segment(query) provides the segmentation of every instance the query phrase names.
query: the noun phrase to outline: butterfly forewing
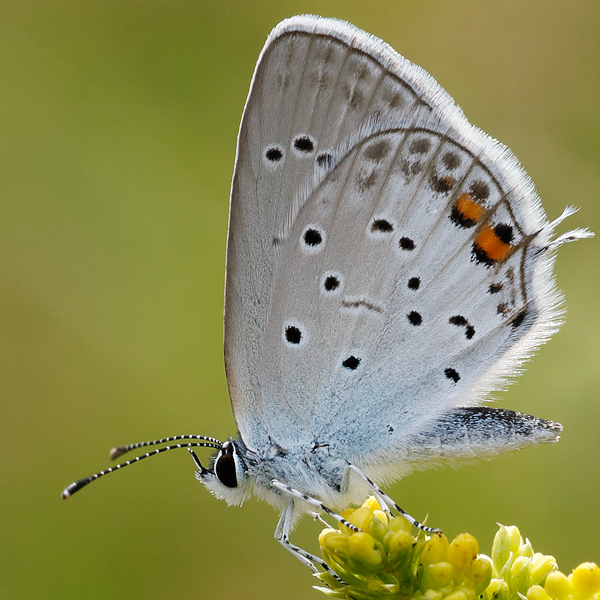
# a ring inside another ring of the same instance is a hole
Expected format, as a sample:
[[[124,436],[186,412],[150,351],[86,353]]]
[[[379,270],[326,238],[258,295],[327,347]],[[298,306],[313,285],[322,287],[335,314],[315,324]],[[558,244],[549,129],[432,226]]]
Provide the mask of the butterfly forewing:
[[[337,21],[300,17],[283,22],[269,38],[257,67],[242,121],[232,193],[228,249],[225,339],[227,372],[233,406],[241,436],[250,448],[328,443],[335,438],[339,454],[378,449],[388,439],[391,445],[450,407],[469,403],[532,344],[523,342],[539,315],[530,291],[539,250],[547,239],[535,239],[546,220],[528,181],[511,154],[469,124],[444,92],[427,74],[366,34]],[[502,355],[508,359],[490,374]]]
[[[236,420],[243,438],[252,446],[252,436],[260,435],[253,425],[263,412],[260,372],[265,361],[263,338],[266,328],[275,264],[301,204],[304,192],[310,187],[316,169],[327,168],[333,158],[332,153],[360,131],[369,120],[384,114],[397,120],[424,103],[406,82],[381,66],[380,62],[361,48],[353,48],[347,38],[356,31],[348,26],[340,27],[343,35],[336,37],[323,34],[327,27],[320,24],[320,32],[313,33],[319,23],[328,21],[309,17],[299,17],[279,26],[270,37],[259,60],[242,120],[232,192],[227,261],[225,340],[227,374]]]

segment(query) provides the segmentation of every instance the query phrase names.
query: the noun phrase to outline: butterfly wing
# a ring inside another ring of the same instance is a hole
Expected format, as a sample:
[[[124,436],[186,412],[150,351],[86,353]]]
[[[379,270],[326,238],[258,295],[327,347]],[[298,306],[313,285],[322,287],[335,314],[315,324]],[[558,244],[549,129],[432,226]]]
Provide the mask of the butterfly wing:
[[[225,316],[225,358],[232,405],[241,437],[251,449],[329,444],[331,451],[348,458],[392,446],[451,408],[475,403],[556,328],[556,303],[560,300],[551,280],[552,252],[547,252],[551,230],[529,179],[505,148],[469,124],[448,95],[430,76],[375,38],[341,21],[304,16],[283,21],[271,34],[259,59],[242,119],[232,191],[228,245]]]

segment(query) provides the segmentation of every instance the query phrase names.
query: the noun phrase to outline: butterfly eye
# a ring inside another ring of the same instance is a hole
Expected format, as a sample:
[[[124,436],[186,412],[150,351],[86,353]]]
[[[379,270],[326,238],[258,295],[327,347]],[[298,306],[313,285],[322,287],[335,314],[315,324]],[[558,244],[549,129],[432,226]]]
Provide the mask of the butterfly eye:
[[[234,488],[238,487],[235,459],[234,454],[235,450],[233,444],[230,442],[226,442],[223,446],[216,460],[214,468],[215,475],[223,485],[229,488]]]

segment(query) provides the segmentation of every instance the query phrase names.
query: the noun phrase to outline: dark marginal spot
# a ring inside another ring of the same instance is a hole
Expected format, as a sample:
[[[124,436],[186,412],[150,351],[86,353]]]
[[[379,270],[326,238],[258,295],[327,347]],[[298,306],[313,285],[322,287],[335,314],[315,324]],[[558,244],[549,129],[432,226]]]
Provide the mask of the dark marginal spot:
[[[502,242],[506,244],[510,244],[513,239],[513,227],[508,224],[501,223],[494,227],[494,232],[497,238]]]
[[[300,343],[302,336],[301,330],[294,326],[287,326],[285,330],[285,337],[288,342],[296,345]]]
[[[339,279],[337,277],[333,276],[329,276],[325,279],[324,286],[325,290],[329,292],[333,291],[339,287],[340,283]]]
[[[360,90],[355,87],[351,86],[347,83],[343,86],[343,92],[351,108],[355,109],[360,108],[363,102],[364,98],[363,94]]]
[[[503,302],[498,304],[497,309],[497,313],[502,315],[506,315],[509,311],[508,303],[507,302]]]
[[[331,166],[333,159],[332,160],[332,155],[326,152],[322,152],[317,156],[316,161],[318,166],[327,168]]]
[[[501,291],[503,287],[503,283],[491,283],[488,290],[490,294],[495,294]]]
[[[328,74],[322,73],[311,73],[308,78],[309,85],[319,90],[325,90],[331,84],[332,78]]]
[[[368,174],[364,173],[357,175],[356,181],[360,192],[363,192],[369,189],[375,185],[377,178],[377,173],[375,170]]]
[[[511,322],[512,327],[516,329],[518,327],[522,324],[527,314],[527,310],[524,310],[516,316]]]
[[[484,182],[479,180],[471,183],[470,190],[471,196],[476,200],[486,200],[489,196],[490,191],[488,185]]]
[[[426,153],[430,149],[431,143],[428,139],[422,138],[412,141],[409,147],[409,152],[412,154],[419,154]]]
[[[314,144],[310,137],[306,136],[302,136],[294,139],[294,146],[298,151],[306,153],[311,153],[314,149]]]
[[[356,75],[359,81],[366,79],[369,74],[369,68],[364,64],[359,62],[355,62],[355,64],[349,66],[349,71],[351,75]]]
[[[408,288],[412,290],[418,290],[420,286],[420,278],[418,277],[413,277],[408,280]]]
[[[399,94],[392,94],[394,95],[389,95],[385,96],[385,100],[387,101],[389,107],[392,108],[398,108],[404,105],[405,103],[404,98]]]
[[[365,151],[365,157],[376,162],[381,161],[388,153],[390,149],[390,143],[386,140],[381,140],[367,147]]]
[[[451,368],[446,368],[444,372],[446,377],[451,380],[456,384],[460,379],[460,377],[458,373],[455,369]]]
[[[350,356],[343,361],[342,366],[350,370],[356,370],[358,367],[360,363],[360,358],[354,357],[356,356]]]
[[[306,231],[304,234],[304,242],[309,246],[314,247],[320,245],[322,242],[322,236],[320,232],[315,229],[306,229]]]
[[[422,321],[422,317],[418,312],[414,311],[411,311],[407,316],[407,317],[409,321],[412,325],[417,326],[421,325]]]
[[[413,240],[407,237],[402,237],[399,241],[399,245],[401,249],[405,250],[410,251],[414,250],[415,246],[415,244]]]
[[[384,219],[377,219],[372,222],[371,231],[373,232],[378,231],[388,233],[393,231],[393,225],[388,221]]]
[[[454,186],[456,182],[452,176],[438,177],[437,174],[433,173],[430,180],[430,183],[433,190],[438,193],[448,193]]]
[[[465,326],[465,335],[467,339],[472,339],[475,333],[475,328],[471,325],[470,325],[468,321],[464,316],[460,315],[456,315],[449,318],[449,323],[453,324],[457,326]]]
[[[467,324],[468,323],[467,319],[463,316],[459,315],[454,316],[450,317],[449,322],[452,324],[459,326],[463,326]]]
[[[442,157],[442,161],[444,165],[445,165],[447,169],[452,170],[458,167],[461,162],[459,157],[456,153],[452,152],[446,152]]]
[[[394,428],[390,425],[388,425],[387,428],[388,433],[392,433],[394,432]]]
[[[267,150],[265,154],[266,158],[270,161],[273,162],[277,162],[281,160],[283,156],[283,155],[282,151],[278,148],[275,147],[267,149]]]
[[[325,46],[320,52],[317,57],[319,61],[326,65],[330,63],[335,59],[335,55],[332,46]]]
[[[272,238],[272,246],[276,246],[280,244],[282,239],[277,236],[276,236]]]
[[[408,179],[409,178],[421,172],[423,168],[423,164],[418,161],[411,162],[407,160],[402,160],[400,164],[400,169]]]

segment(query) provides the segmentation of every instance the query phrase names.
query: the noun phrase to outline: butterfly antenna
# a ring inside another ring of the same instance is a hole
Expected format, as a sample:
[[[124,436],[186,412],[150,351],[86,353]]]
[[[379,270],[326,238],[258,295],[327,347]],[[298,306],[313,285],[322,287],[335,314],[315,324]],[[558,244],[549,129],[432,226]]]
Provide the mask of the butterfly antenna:
[[[112,467],[99,472],[87,477],[74,482],[65,488],[62,494],[62,498],[66,499],[83,488],[101,477],[147,458],[173,449],[184,448],[190,449],[193,447],[207,447],[215,449],[220,449],[223,444],[212,438],[205,438],[202,436],[177,436],[174,438],[165,438],[165,440],[184,439],[195,438],[206,439],[209,441],[195,442],[189,442],[185,444],[180,443],[159,448]],[[131,445],[131,447],[125,446],[119,448],[127,448],[131,449],[142,446],[152,445],[161,442],[155,441]],[[195,462],[201,471],[205,471],[195,453],[192,454]],[[118,453],[114,455],[119,456],[124,452]],[[119,450],[117,448],[112,450]]]
[[[111,460],[115,460],[121,456],[133,450],[145,447],[159,445],[181,440],[201,440],[213,443],[215,448],[219,448],[222,446],[222,442],[215,438],[201,435],[179,435],[156,440],[143,442],[120,446],[111,449],[109,455]]]

